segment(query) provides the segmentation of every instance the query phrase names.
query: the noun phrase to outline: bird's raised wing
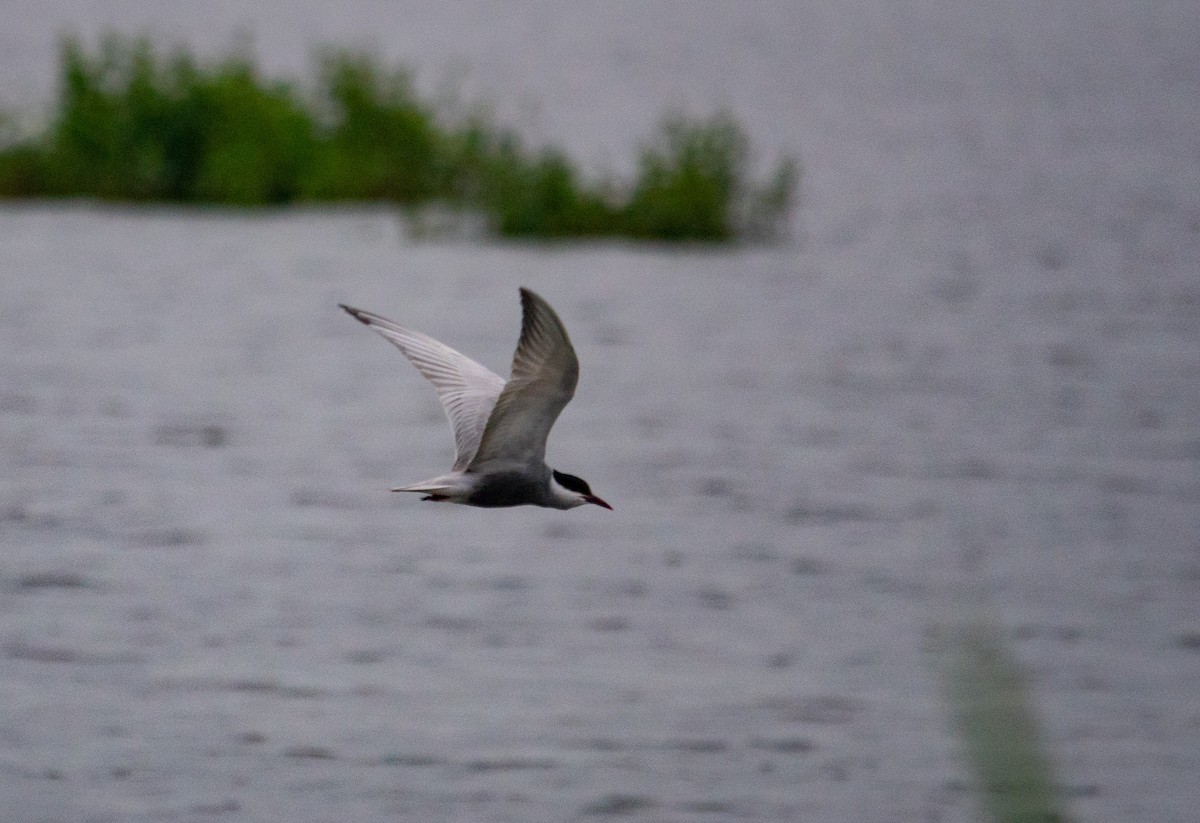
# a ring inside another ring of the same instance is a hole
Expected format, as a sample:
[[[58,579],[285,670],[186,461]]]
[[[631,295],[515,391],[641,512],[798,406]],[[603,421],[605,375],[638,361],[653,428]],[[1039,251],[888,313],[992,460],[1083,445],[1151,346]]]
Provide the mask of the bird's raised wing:
[[[489,417],[476,453],[467,470],[478,471],[489,464],[514,463],[538,467],[544,464],[547,437],[558,416],[573,396],[578,378],[579,367],[576,355],[564,326],[552,308],[534,292],[522,287],[520,291],[523,313],[521,335],[513,360],[511,377],[501,392]]]
[[[339,303],[341,308],[394,344],[435,388],[453,429],[456,451],[454,470],[461,471],[471,464],[480,445],[489,418],[505,386],[503,378],[455,350],[419,332],[404,328],[381,316]]]

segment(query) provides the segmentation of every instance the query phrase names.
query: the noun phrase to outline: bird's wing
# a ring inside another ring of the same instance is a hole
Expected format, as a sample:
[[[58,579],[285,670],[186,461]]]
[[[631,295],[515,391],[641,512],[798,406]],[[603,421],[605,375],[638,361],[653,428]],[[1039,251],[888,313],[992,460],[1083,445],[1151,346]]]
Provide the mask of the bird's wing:
[[[455,471],[463,471],[472,461],[480,445],[489,417],[505,386],[504,379],[462,354],[424,334],[404,328],[385,318],[370,312],[339,304],[341,308],[394,344],[434,387],[452,426],[456,448]]]
[[[492,410],[477,451],[467,470],[478,471],[496,463],[517,463],[537,468],[543,465],[548,434],[560,413],[573,396],[578,378],[579,365],[576,355],[564,326],[552,308],[541,297],[523,287],[520,291],[523,313],[521,336],[514,355],[511,377],[500,394]]]

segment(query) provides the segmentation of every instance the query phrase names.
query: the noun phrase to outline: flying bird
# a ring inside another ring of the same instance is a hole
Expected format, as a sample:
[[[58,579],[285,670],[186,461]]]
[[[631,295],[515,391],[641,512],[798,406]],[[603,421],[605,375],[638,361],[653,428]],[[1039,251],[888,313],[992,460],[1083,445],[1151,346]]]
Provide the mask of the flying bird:
[[[521,287],[522,326],[508,381],[457,351],[421,333],[402,327],[379,315],[339,303],[341,308],[397,346],[435,389],[453,428],[456,456],[451,472],[391,491],[423,493],[423,500],[442,501],[481,507],[539,506],[566,510],[589,503],[612,510],[609,504],[595,494],[581,478],[549,468],[545,462],[545,445],[553,424],[574,394],[580,366],[564,325],[548,303],[532,291]]]

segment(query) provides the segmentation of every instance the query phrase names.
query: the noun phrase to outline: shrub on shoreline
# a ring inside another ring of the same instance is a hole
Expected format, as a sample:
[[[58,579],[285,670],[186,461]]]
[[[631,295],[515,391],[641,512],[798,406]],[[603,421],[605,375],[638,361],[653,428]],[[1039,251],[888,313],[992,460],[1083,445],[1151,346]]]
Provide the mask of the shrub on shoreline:
[[[493,232],[512,237],[624,236],[665,241],[767,240],[783,235],[798,184],[798,164],[785,158],[765,184],[748,179],[749,143],[736,121],[725,113],[701,120],[669,118],[657,140],[642,148],[637,178],[630,183],[586,179],[566,155],[555,148],[529,150],[517,135],[477,116],[452,125],[415,92],[407,74],[358,53],[328,52],[319,59],[315,88],[307,94],[293,83],[264,78],[251,58],[237,54],[203,65],[185,50],[163,55],[144,40],[107,37],[93,54],[71,38],[62,42],[58,100],[45,133],[0,148],[0,198],[92,197],[100,200],[248,206],[337,201],[386,202],[413,208],[435,205],[480,212]]]

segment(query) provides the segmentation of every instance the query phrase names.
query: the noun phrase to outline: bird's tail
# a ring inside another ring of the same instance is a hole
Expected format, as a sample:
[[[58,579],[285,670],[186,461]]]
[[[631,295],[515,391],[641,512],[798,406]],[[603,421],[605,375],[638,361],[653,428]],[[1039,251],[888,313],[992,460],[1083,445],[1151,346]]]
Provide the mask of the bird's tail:
[[[469,493],[469,488],[456,475],[447,475],[433,478],[408,485],[391,488],[391,492],[406,492],[423,494],[438,500],[453,500],[464,496]]]

